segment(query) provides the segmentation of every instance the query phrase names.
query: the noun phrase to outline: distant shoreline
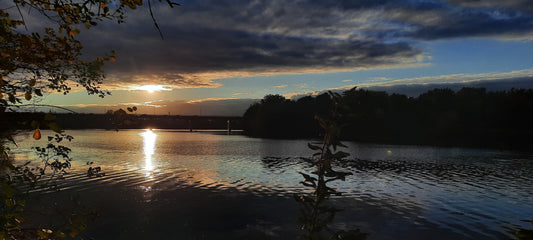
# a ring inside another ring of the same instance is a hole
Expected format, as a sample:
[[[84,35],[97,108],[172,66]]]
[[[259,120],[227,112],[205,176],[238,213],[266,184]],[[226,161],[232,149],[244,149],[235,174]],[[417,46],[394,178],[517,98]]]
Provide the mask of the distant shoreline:
[[[194,116],[172,115],[151,115],[141,114],[143,115],[127,114],[118,116],[111,114],[91,114],[53,113],[54,121],[63,129],[105,129],[109,130],[120,129],[159,129],[216,130],[228,130],[228,120],[230,130],[242,130],[242,117],[236,116]],[[31,122],[36,121],[40,123],[44,123],[47,113],[37,112],[3,112],[2,127],[8,127],[12,129],[32,129]],[[46,129],[46,124],[41,124],[41,128]]]

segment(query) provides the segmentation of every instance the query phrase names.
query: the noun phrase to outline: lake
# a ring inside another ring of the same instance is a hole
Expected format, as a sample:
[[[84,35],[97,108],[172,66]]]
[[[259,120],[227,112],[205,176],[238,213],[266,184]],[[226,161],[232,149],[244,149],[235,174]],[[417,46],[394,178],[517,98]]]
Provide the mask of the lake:
[[[85,208],[96,211],[99,217],[89,223],[82,237],[100,239],[293,239],[302,233],[298,220],[300,205],[293,199],[294,195],[310,191],[299,183],[304,179],[298,172],[312,172],[307,159],[313,152],[306,145],[312,140],[281,140],[250,138],[236,133],[229,135],[224,131],[132,130],[111,131],[97,130],[68,130],[75,139],[66,145],[72,149],[73,166],[59,186],[63,191],[33,193],[30,205],[47,206],[68,205],[69,196],[76,196]],[[532,229],[531,223],[520,221],[533,219],[533,153],[480,149],[372,144],[347,142],[347,151],[352,155],[336,167],[354,173],[345,180],[331,185],[344,194],[331,198],[330,203],[341,209],[331,225],[335,229],[359,229],[370,234],[368,239],[512,239],[512,233],[520,228]],[[46,146],[45,137],[38,141],[31,139],[31,132],[17,135],[18,147],[12,149],[17,161],[36,159],[30,146]],[[106,176],[88,178],[86,162],[94,162],[92,166],[100,166]],[[51,133],[43,130],[43,136]]]

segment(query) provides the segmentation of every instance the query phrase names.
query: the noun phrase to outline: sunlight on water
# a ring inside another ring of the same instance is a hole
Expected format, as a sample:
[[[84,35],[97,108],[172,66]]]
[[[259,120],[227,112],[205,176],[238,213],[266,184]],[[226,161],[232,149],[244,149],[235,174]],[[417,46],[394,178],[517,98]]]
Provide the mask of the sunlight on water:
[[[156,134],[149,129],[146,129],[146,131],[139,134],[143,137],[143,150],[145,157],[145,170],[150,171],[154,170],[153,169],[152,160],[152,155],[154,154],[155,150],[155,144],[157,136],[157,134]]]
[[[375,239],[512,239],[513,232],[520,228],[530,228],[530,223],[520,221],[533,217],[533,189],[530,183],[533,179],[533,153],[478,149],[446,148],[418,146],[367,144],[347,142],[347,151],[353,155],[334,167],[352,173],[343,181],[332,182],[331,186],[343,192],[341,196],[332,197],[345,212],[337,215],[339,223],[347,226],[356,225],[362,220]],[[309,189],[301,186],[302,175],[298,173],[314,171],[308,158],[313,152],[307,146],[308,140],[280,140],[251,138],[240,135],[227,135],[223,132],[217,133],[146,129],[142,130],[101,131],[97,130],[70,130],[77,140],[71,143],[73,167],[57,187],[69,191],[94,191],[98,195],[111,186],[125,194],[124,199],[133,199],[142,205],[160,208],[163,213],[152,215],[154,219],[168,216],[167,212],[177,212],[176,199],[183,199],[184,194],[193,189],[215,194],[227,203],[237,199],[238,194],[258,196],[265,200],[272,196],[291,197]],[[31,148],[37,143],[26,134],[19,147],[13,147],[18,160],[22,163],[33,156]],[[93,161],[105,171],[106,175],[98,178],[87,178],[86,161]],[[133,212],[128,217],[136,224],[146,216]],[[124,205],[123,198],[111,198],[112,206]],[[203,206],[190,203],[190,210],[204,211]],[[387,238],[388,234],[400,233],[405,234],[397,238]],[[417,237],[420,231],[430,235]],[[437,230],[446,234],[436,236]],[[43,134],[54,134],[46,129]],[[220,204],[223,209],[230,205]],[[200,202],[212,205],[207,200]]]

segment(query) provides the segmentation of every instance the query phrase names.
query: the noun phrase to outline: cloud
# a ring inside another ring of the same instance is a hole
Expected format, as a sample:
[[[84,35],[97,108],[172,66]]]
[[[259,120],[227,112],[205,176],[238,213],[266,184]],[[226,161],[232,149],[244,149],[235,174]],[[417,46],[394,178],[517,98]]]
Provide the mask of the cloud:
[[[303,97],[310,96],[316,96],[323,93],[327,92],[326,90],[324,91],[317,91],[299,92],[295,92],[284,94],[283,95],[285,98],[293,100],[296,100]]]
[[[533,69],[528,69],[526,70],[514,71],[501,73],[497,72],[493,73],[471,74],[456,74],[424,77],[412,78],[399,79],[385,82],[373,83],[360,84],[359,86],[363,87],[368,86],[389,86],[403,84],[432,84],[463,83],[467,83],[481,81],[494,81],[509,80],[527,78],[533,78]]]
[[[500,73],[466,74],[457,74],[425,77],[400,79],[383,82],[376,82],[364,83],[335,88],[328,90],[347,90],[355,87],[373,90],[386,91],[392,93],[399,93],[411,96],[418,96],[419,94],[434,88],[450,88],[457,90],[465,86],[472,87],[484,87],[491,91],[507,90],[513,88],[533,88],[533,69],[515,71]]]
[[[306,83],[303,83],[299,84],[294,84],[293,86],[297,88],[303,89],[308,87],[308,84]]]
[[[497,91],[508,90],[512,88],[533,88],[533,69],[515,71],[500,73],[468,74],[458,74],[427,77],[398,79],[387,82],[376,82],[364,83],[337,88],[333,88],[322,91],[307,91],[295,92],[283,94],[284,97],[294,100],[307,96],[316,96],[327,92],[328,90],[338,92],[342,92],[354,87],[386,92],[404,94],[415,97],[422,93],[435,88],[449,88],[456,91],[463,87],[483,87],[490,91]],[[136,106],[138,107],[138,114],[166,114],[170,113],[174,115],[208,115],[231,116],[242,116],[248,107],[252,104],[259,101],[259,99],[221,98],[217,98],[213,97],[188,101],[172,101],[160,100],[145,102],[133,102],[114,104],[86,104],[58,105],[79,112],[84,112],[103,113],[107,110]]]
[[[81,34],[88,55],[102,55],[102,49],[116,49],[118,62],[108,64],[107,85],[116,89],[126,89],[132,84],[153,84],[173,86],[173,88],[216,88],[221,86],[218,79],[240,76],[251,76],[290,73],[349,71],[360,69],[385,68],[426,64],[431,58],[418,44],[421,40],[426,41],[455,38],[484,37],[503,39],[533,39],[533,9],[527,0],[489,0],[485,1],[469,0],[433,0],[423,1],[401,0],[328,1],[310,0],[291,1],[273,0],[213,0],[183,1],[182,6],[171,9],[165,4],[154,5],[153,9],[165,38],[161,40],[145,7],[129,14],[125,24],[103,24]]]
[[[88,55],[101,55],[104,49],[114,49],[117,54],[117,61],[107,65],[108,86],[118,88],[130,83],[145,84],[173,85],[177,88],[189,88],[220,87],[216,79],[239,76],[248,76],[285,73],[320,72],[409,65],[418,63],[417,56],[424,53],[408,41],[398,40],[392,41],[369,38],[356,32],[370,27],[370,22],[379,24],[379,14],[373,10],[342,9],[329,4],[324,8],[320,7],[322,3],[311,1],[303,1],[299,4],[293,2],[277,1],[190,1],[175,9],[169,9],[165,5],[153,7],[166,40],[160,39],[148,14],[144,14],[147,8],[142,8],[129,16],[125,24],[103,24],[81,34]]]
[[[250,95],[253,93],[249,92],[242,92],[238,93],[234,93],[231,95],[236,96],[246,95]]]
[[[490,37],[504,39],[504,38],[531,39],[533,31],[533,14],[530,7],[524,8],[523,1],[477,1],[471,0],[469,1],[432,1],[407,4],[399,9],[387,9],[388,14],[392,20],[403,27],[392,34],[398,37],[406,37],[415,39],[430,40],[436,40],[454,38]]]
[[[155,112],[160,114],[170,112],[171,114],[186,115],[220,116],[242,116],[250,105],[258,101],[258,99],[245,99],[223,98],[208,98],[210,99],[205,99],[193,101],[164,101],[156,103],[161,107]]]
[[[320,91],[313,91],[293,92],[282,95],[289,99],[295,100],[307,96],[315,96],[326,93],[330,91],[341,93],[355,87],[369,90],[380,91],[385,91],[391,94],[393,93],[404,94],[408,96],[415,97],[423,93],[436,88],[448,88],[457,91],[464,87],[485,88],[489,91],[502,91],[509,90],[513,88],[520,89],[528,89],[533,88],[533,69],[500,73],[468,74],[458,74],[427,77],[398,79],[386,82],[377,82],[363,83],[328,89]]]
[[[385,91],[392,94],[393,93],[403,94],[409,96],[414,97],[418,96],[423,93],[436,88],[447,88],[452,90],[457,91],[464,87],[484,88],[488,91],[505,91],[509,90],[513,88],[518,89],[529,89],[533,87],[533,78],[518,78],[510,80],[506,79],[502,80],[482,81],[475,81],[463,83],[441,83],[419,84],[401,84],[389,86],[371,86],[366,88],[366,89],[378,91]]]
[[[171,101],[161,100],[146,102],[134,102],[111,104],[70,104],[57,105],[79,113],[104,113],[108,110],[117,110],[121,108],[124,109],[128,107],[136,106],[138,109],[134,114],[154,114],[189,115],[218,116],[242,116],[248,107],[252,104],[259,101],[258,99],[217,98],[210,98],[206,99],[201,99],[193,101]],[[56,112],[63,112],[63,110],[56,108],[52,108],[49,110]],[[49,109],[45,107],[40,109],[47,112]]]
[[[275,88],[285,88],[289,85],[285,84],[283,85],[277,85],[273,87]]]
[[[529,12],[533,11],[533,6],[529,0],[450,0],[450,3],[461,6],[465,7],[478,8],[496,8],[494,7],[502,8],[502,7],[506,8],[510,8],[523,11],[527,11]]]

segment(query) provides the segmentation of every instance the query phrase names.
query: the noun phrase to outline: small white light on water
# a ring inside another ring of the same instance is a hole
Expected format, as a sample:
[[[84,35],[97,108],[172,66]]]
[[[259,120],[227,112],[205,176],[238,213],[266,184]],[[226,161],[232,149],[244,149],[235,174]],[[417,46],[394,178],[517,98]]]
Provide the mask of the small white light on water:
[[[157,136],[154,132],[149,129],[146,129],[146,131],[140,134],[143,138],[143,150],[145,157],[145,169],[149,171],[153,170],[152,160],[152,156],[155,152],[155,144]]]

